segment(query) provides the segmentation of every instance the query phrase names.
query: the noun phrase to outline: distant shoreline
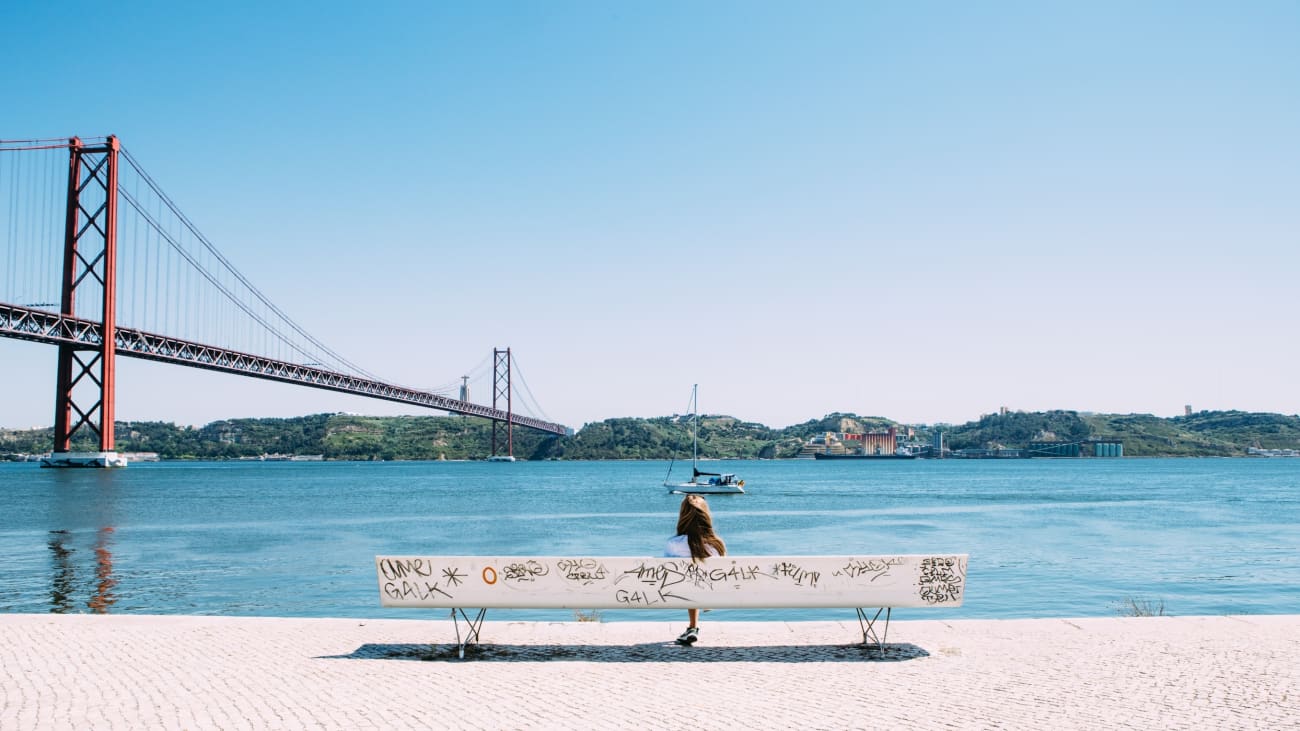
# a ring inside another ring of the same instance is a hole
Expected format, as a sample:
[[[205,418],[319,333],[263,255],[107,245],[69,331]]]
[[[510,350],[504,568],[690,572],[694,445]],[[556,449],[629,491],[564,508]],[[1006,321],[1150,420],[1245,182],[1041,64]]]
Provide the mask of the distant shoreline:
[[[1300,456],[1214,455],[1137,455],[1117,458],[1077,457],[966,458],[956,457],[934,458],[918,458],[911,460],[881,460],[892,463],[923,462],[1008,462],[1047,461],[1072,462],[1102,460],[1211,459],[1251,460],[1300,459]],[[198,458],[177,457],[173,458],[159,458],[135,461],[127,460],[130,464],[149,463],[238,463],[249,464],[272,463],[341,463],[356,464],[379,463],[489,463],[487,459],[349,459],[338,458],[265,460],[233,458]],[[517,458],[515,463],[575,462],[670,462],[673,458],[554,458],[530,460],[526,458]],[[699,462],[814,462],[810,459],[798,457],[765,458],[751,457],[728,457],[724,458],[701,458]],[[33,463],[48,455],[29,455],[22,459],[14,455],[0,454],[0,463]],[[874,460],[836,460],[834,462],[871,462]]]
[[[1034,451],[1034,459],[1057,446],[1088,453],[1087,458],[1248,456],[1252,451],[1300,454],[1300,416],[1232,411],[1191,413],[1177,417],[1125,414],[1092,414],[1069,411],[1025,412],[1005,411],[959,425],[906,425],[883,418],[841,412],[780,429],[727,416],[700,415],[699,453],[702,459],[789,459],[818,443],[862,450],[862,444],[843,435],[896,435],[896,445],[925,458],[939,450],[1014,459],[1016,452]],[[117,452],[156,453],[163,459],[302,459],[309,455],[332,461],[446,461],[483,459],[493,453],[492,422],[480,418],[457,416],[370,417],[336,413],[287,418],[229,419],[194,428],[161,422],[117,421],[114,429]],[[690,459],[691,449],[690,427],[679,416],[614,418],[586,424],[571,436],[558,436],[520,427],[513,430],[513,456],[519,460],[587,460]],[[14,455],[47,453],[54,443],[51,428],[17,430],[0,428],[0,452]],[[95,445],[74,439],[74,451],[90,451]]]

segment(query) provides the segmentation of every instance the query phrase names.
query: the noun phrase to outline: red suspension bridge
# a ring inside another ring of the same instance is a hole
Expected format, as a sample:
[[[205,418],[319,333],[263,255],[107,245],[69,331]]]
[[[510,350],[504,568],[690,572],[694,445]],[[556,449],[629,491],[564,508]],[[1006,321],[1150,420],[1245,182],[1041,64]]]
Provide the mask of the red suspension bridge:
[[[54,441],[49,465],[105,466],[123,463],[114,451],[115,361],[119,355],[340,392],[488,419],[492,421],[492,456],[513,454],[513,425],[564,435],[568,429],[547,419],[520,376],[521,389],[511,383],[519,371],[509,348],[494,350],[491,364],[492,406],[471,403],[464,387],[452,398],[454,385],[427,390],[392,384],[356,366],[306,332],[263,295],[192,224],[115,137],[0,141],[0,302],[0,336],[57,345]],[[98,453],[72,452],[73,439],[82,434],[98,444]]]

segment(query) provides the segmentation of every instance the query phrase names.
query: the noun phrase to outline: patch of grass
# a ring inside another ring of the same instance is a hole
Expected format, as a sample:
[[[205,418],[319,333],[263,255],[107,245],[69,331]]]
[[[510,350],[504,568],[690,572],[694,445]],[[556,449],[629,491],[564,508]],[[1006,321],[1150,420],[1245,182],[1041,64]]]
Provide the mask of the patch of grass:
[[[1163,600],[1156,601],[1129,597],[1117,607],[1117,611],[1120,616],[1133,617],[1165,616],[1165,604]]]
[[[600,611],[596,609],[586,610],[576,609],[572,611],[577,622],[599,622],[603,621],[603,617]]]

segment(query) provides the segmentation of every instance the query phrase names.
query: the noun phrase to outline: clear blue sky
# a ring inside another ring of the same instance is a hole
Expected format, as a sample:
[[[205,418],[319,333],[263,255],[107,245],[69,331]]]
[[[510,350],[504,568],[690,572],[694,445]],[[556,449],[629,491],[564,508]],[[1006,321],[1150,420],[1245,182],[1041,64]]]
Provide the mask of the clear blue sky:
[[[115,134],[211,241],[279,306],[337,352],[395,383],[449,383],[500,346],[511,346],[547,416],[575,427],[601,418],[679,413],[698,381],[702,409],[780,427],[840,410],[912,422],[963,422],[1001,407],[1174,415],[1192,407],[1300,413],[1296,327],[1300,240],[1300,4],[1292,2],[899,2],[49,3],[19,1],[0,10],[1,138]],[[418,413],[391,404],[122,359],[117,416],[198,424],[221,418],[325,412]],[[53,420],[54,348],[0,338],[0,426],[48,425]]]

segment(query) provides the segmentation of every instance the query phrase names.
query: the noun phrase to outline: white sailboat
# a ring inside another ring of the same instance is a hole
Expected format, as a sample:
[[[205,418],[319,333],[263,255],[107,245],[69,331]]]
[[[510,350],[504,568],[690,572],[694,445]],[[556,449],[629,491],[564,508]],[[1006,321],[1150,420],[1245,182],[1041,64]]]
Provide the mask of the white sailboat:
[[[688,482],[674,482],[670,480],[672,469],[671,463],[664,484],[668,488],[670,493],[691,494],[723,494],[744,493],[744,479],[737,479],[735,474],[702,472],[698,468],[698,413],[697,394],[698,384],[694,384],[692,389],[691,406],[692,438],[692,476]]]

